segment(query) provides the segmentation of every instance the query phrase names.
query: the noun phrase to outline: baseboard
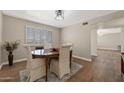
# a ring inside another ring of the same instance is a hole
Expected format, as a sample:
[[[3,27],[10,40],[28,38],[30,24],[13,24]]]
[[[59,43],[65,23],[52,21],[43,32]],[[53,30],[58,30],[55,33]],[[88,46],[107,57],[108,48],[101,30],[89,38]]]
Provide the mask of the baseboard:
[[[89,59],[77,56],[73,55],[72,57],[83,60],[90,62],[93,60]]]
[[[23,59],[14,60],[13,63],[24,62],[22,61],[27,61],[27,58],[23,58]],[[8,64],[8,61],[4,62],[2,62],[0,66],[0,70],[3,68],[1,67]]]
[[[108,48],[99,48],[97,49],[106,50],[116,50],[116,51],[120,49]]]

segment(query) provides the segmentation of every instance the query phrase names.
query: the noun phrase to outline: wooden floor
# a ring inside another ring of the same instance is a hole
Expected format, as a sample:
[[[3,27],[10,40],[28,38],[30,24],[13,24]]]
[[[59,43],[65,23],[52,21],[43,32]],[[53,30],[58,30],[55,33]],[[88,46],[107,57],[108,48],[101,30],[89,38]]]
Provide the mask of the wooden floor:
[[[73,58],[73,61],[78,63],[84,66],[83,67],[80,71],[79,71],[72,77],[68,80],[66,81],[69,82],[123,82],[124,80],[123,78],[122,80],[120,69],[121,69],[121,65],[120,64],[121,60],[120,53],[117,51],[100,50],[98,50],[98,57],[93,57],[93,61],[91,62],[87,62],[82,60],[76,59]],[[5,66],[4,65],[1,71],[0,69],[0,80],[1,82],[10,81],[18,82],[19,80],[19,71],[25,68],[26,64],[26,62],[22,62],[18,63],[14,64],[15,65],[11,67]]]

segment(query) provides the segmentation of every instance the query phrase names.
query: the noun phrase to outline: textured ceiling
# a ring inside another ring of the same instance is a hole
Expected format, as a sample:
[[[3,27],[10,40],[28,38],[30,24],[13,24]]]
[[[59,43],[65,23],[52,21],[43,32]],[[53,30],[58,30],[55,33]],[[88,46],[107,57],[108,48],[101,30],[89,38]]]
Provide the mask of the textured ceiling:
[[[113,13],[113,12],[117,12],[116,11],[110,10],[64,10],[64,19],[63,21],[59,21],[55,20],[55,10],[5,10],[2,12],[6,15],[17,17],[17,18],[21,18],[29,20],[36,22],[45,24],[61,28],[67,26],[81,22],[84,22],[98,17]]]

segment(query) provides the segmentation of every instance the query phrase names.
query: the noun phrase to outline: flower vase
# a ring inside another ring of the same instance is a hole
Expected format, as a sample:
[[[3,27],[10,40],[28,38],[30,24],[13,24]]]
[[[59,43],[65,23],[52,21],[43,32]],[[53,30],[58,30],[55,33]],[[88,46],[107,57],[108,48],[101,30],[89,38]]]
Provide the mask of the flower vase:
[[[9,64],[9,66],[12,66],[13,64],[13,56],[12,52],[9,52],[8,58]]]

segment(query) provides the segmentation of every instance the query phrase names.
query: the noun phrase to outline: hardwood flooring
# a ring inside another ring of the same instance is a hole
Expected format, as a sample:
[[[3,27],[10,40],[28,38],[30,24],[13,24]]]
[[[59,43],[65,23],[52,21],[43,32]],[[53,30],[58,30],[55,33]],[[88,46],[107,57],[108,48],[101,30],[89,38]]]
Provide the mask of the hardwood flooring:
[[[117,51],[100,50],[99,50],[98,51],[98,56],[96,57],[91,58],[94,60],[91,62],[86,62],[81,60],[75,59],[73,61],[77,62],[83,65],[85,67],[82,69],[74,76],[69,80],[67,81],[72,82],[70,81],[75,82],[120,82],[124,81],[121,76],[121,57],[119,52]]]
[[[98,55],[97,57],[93,57],[93,61],[92,62],[88,62],[81,60],[73,58],[72,62],[73,61],[76,62],[84,66],[83,67],[80,71],[79,71],[72,77],[68,80],[66,81],[69,82],[123,82],[124,80],[123,78],[122,80],[121,73],[121,62],[120,64],[121,60],[121,57],[119,52],[117,51],[100,50],[98,50],[98,51]],[[2,70],[0,70],[0,81],[3,82],[10,82],[8,81],[18,82],[19,80],[19,71],[23,69],[25,69],[26,63],[27,62],[19,62],[21,63],[17,63],[13,65],[15,66],[9,67],[6,65],[7,66],[3,66]]]

